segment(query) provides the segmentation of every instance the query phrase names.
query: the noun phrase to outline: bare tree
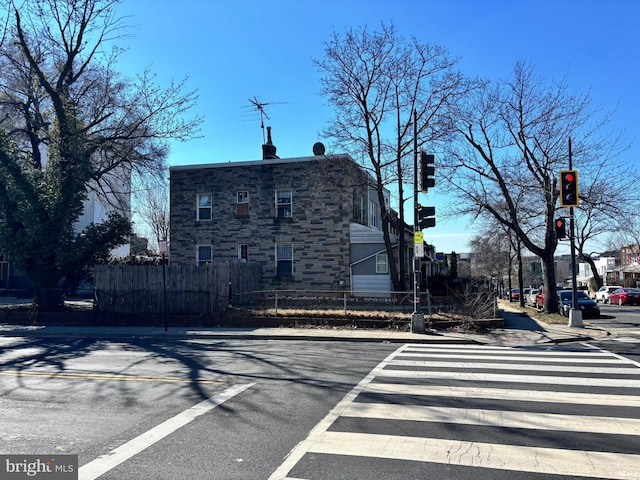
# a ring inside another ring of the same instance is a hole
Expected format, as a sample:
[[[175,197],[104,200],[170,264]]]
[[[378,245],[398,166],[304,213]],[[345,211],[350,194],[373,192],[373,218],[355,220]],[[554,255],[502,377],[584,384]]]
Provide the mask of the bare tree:
[[[637,212],[640,207],[640,202],[628,202],[622,206],[618,206],[616,213],[620,221],[619,228],[615,231],[611,233],[607,243],[618,250],[625,250],[633,257],[621,258],[622,263],[634,263],[640,261],[640,219],[635,215],[629,212]]]
[[[489,215],[514,234],[524,247],[540,258],[543,264],[545,291],[545,311],[556,312],[558,305],[554,259],[557,243],[553,220],[558,214],[568,215],[568,211],[558,212],[558,171],[568,168],[569,158],[568,144],[571,137],[573,144],[573,166],[580,171],[581,192],[586,192],[592,185],[607,184],[613,198],[616,192],[606,178],[616,178],[619,167],[615,160],[623,150],[617,139],[602,134],[610,115],[599,118],[590,106],[590,96],[570,93],[566,78],[555,83],[535,74],[532,66],[523,62],[516,62],[512,78],[505,81],[494,82],[485,89],[469,96],[467,106],[460,111],[456,119],[462,142],[450,145],[450,171],[448,175],[452,185],[460,194],[457,206],[460,212],[476,215]],[[584,193],[585,206],[590,202]]]
[[[93,190],[105,199],[110,199],[132,175],[159,175],[164,171],[169,139],[187,140],[196,133],[201,119],[184,120],[183,116],[194,104],[197,98],[195,92],[184,92],[184,81],[162,89],[153,83],[153,77],[146,71],[136,80],[124,78],[114,69],[119,50],[116,45],[109,51],[109,45],[124,38],[124,24],[115,11],[120,0],[36,0],[27,2],[6,2],[7,26],[0,50],[0,127],[5,134],[0,164],[6,188],[0,189],[0,219],[0,246],[32,280],[36,291],[36,301],[42,309],[60,300],[44,298],[78,262],[92,261],[91,251],[103,251],[105,245],[116,246],[125,242],[131,226],[125,217],[115,215],[98,228],[93,228],[94,235],[73,231],[88,191]]]
[[[169,194],[168,182],[163,178],[152,177],[141,180],[134,191],[135,204],[135,213],[142,223],[139,227],[134,225],[134,229],[138,234],[151,240],[154,249],[158,249],[161,240],[169,241],[170,235]]]
[[[417,118],[419,145],[442,138],[452,132],[449,111],[451,104],[460,96],[464,78],[454,68],[458,60],[441,47],[421,42],[415,38],[408,40],[398,35],[393,25],[382,24],[379,30],[371,32],[367,28],[347,29],[343,34],[334,32],[330,40],[325,43],[325,57],[314,62],[322,74],[322,94],[327,96],[337,115],[323,132],[366,167],[375,179],[382,216],[382,232],[390,264],[390,273],[395,290],[406,289],[402,243],[398,250],[400,270],[396,269],[395,255],[389,232],[390,214],[384,200],[384,188],[392,183],[398,185],[400,229],[402,233],[405,225],[404,208],[405,196],[403,184],[412,179],[412,167],[407,168],[406,162],[413,161],[414,111]]]

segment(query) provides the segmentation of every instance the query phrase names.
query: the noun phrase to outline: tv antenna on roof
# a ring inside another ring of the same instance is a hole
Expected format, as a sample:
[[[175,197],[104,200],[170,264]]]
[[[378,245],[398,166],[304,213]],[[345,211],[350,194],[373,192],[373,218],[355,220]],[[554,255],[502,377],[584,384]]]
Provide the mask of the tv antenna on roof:
[[[263,137],[263,143],[266,142],[265,132],[264,128],[264,119],[271,120],[265,109],[265,107],[272,105],[288,103],[290,102],[262,102],[255,96],[252,98],[247,99],[252,104],[244,107],[248,108],[252,108],[260,114],[261,126]]]

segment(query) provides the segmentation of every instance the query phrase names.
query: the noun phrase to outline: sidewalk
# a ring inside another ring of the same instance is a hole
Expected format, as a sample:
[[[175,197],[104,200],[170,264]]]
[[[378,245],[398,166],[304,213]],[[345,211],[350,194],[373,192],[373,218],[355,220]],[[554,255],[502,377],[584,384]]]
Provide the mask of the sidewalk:
[[[501,316],[504,320],[504,329],[495,329],[485,334],[476,335],[478,343],[509,346],[520,345],[546,345],[606,338],[611,334],[602,328],[590,326],[586,320],[583,328],[570,327],[566,324],[549,324],[533,317],[528,312],[524,313],[504,302],[500,302],[499,306]]]
[[[0,325],[0,336],[118,338],[133,337],[193,339],[297,340],[405,343],[459,344],[478,344],[512,346],[545,345],[576,341],[585,341],[595,338],[607,337],[608,333],[604,330],[590,327],[578,328],[561,325],[551,325],[536,320],[502,302],[500,312],[506,327],[491,330],[486,333],[466,333],[433,331],[422,334],[383,329],[295,328],[266,328],[244,329],[214,328],[183,328],[169,327],[166,332],[162,327],[84,327]]]

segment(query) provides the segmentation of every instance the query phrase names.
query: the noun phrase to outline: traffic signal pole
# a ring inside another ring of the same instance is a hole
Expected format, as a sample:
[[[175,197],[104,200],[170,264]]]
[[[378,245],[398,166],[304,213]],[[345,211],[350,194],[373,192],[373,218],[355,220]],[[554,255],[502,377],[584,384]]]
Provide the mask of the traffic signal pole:
[[[572,307],[569,312],[569,320],[568,327],[583,327],[582,311],[578,308],[577,290],[576,267],[575,238],[574,211],[574,207],[570,206],[570,215],[569,228],[572,274]],[[571,138],[569,138],[569,169],[572,170],[572,155]],[[575,193],[577,204],[579,194],[576,182],[576,189]]]
[[[415,109],[413,113],[414,119],[414,226],[413,230],[414,234],[413,264],[414,272],[414,308],[411,319],[411,333],[425,333],[425,325],[424,316],[420,308],[420,291],[419,286],[420,264],[420,259],[416,254],[415,240],[419,225],[419,217],[418,212],[419,208],[418,195],[419,191],[418,186],[418,152],[417,129],[417,114]]]

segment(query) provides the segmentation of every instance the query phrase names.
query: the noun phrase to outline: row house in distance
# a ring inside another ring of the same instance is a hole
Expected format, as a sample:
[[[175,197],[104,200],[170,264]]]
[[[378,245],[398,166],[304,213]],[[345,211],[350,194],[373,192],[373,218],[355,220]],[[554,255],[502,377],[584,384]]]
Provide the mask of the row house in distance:
[[[259,262],[263,268],[263,286],[269,289],[344,289],[356,292],[387,292],[391,290],[388,259],[383,240],[379,201],[370,176],[348,155],[324,155],[324,147],[320,144],[314,145],[314,156],[282,159],[277,156],[270,138],[263,147],[263,160],[171,167],[170,172],[170,213],[171,235],[169,258],[172,264],[204,264],[210,262],[242,261]],[[391,239],[397,249],[398,238],[395,234]],[[389,192],[385,192],[384,197],[388,208]]]

